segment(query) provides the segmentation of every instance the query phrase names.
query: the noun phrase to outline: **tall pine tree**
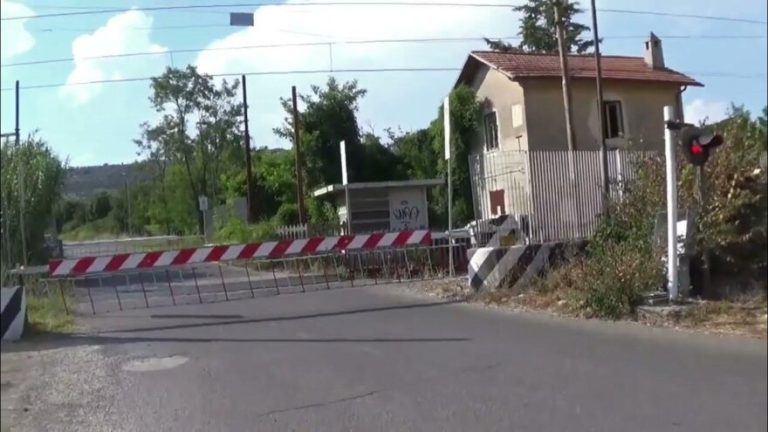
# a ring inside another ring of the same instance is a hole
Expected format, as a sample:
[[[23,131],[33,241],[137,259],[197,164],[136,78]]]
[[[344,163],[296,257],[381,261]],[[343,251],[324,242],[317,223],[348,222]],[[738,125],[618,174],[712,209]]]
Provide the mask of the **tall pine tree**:
[[[558,47],[554,10],[555,4],[560,0],[528,0],[526,4],[514,7],[513,11],[523,13],[519,35],[523,38],[517,48],[502,40],[485,40],[491,50],[509,52],[558,53]],[[565,22],[566,47],[570,53],[584,53],[591,49],[594,42],[590,39],[584,39],[580,36],[591,29],[587,26],[573,21],[573,17],[584,11],[579,8],[578,2],[569,2],[562,8],[562,16]]]

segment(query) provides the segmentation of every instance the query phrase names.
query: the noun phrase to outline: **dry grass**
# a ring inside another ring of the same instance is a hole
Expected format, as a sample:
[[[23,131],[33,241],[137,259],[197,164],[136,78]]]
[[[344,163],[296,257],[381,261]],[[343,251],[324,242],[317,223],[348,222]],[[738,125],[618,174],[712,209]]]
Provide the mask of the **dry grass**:
[[[768,299],[764,291],[760,293],[725,301],[702,301],[696,302],[678,319],[671,323],[683,328],[702,330],[707,332],[745,335],[762,338],[766,338],[767,334],[766,320],[768,316]]]
[[[547,279],[535,279],[524,292],[514,292],[508,289],[501,289],[489,292],[475,293],[469,288],[466,279],[442,280],[431,281],[420,284],[429,294],[445,299],[467,301],[482,304],[486,306],[514,310],[543,311],[554,315],[583,318],[591,318],[589,311],[584,309],[580,293],[573,288],[577,285],[581,263],[573,264],[550,271]],[[726,301],[694,301],[682,316],[648,324],[667,327],[673,327],[708,333],[730,334],[761,338],[766,338],[767,333],[766,320],[768,309],[768,298],[764,292],[747,296],[743,296]],[[627,315],[626,319],[636,319]]]

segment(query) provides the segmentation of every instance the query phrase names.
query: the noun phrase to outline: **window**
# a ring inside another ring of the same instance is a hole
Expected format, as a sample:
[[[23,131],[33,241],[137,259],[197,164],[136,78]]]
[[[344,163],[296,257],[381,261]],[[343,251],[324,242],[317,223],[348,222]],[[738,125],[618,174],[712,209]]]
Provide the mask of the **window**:
[[[501,190],[495,190],[489,191],[490,204],[491,210],[491,215],[496,216],[506,214],[505,203],[505,192],[502,188]]]
[[[497,112],[493,111],[485,114],[484,119],[484,126],[485,144],[486,150],[498,149],[499,145],[498,138],[498,127],[496,113]]]
[[[512,126],[515,127],[519,127],[523,125],[523,116],[522,105],[520,104],[515,104],[513,105],[512,106]]]
[[[606,139],[615,138],[619,138],[624,136],[623,113],[622,106],[620,101],[605,101],[603,106],[604,124],[604,134]]]

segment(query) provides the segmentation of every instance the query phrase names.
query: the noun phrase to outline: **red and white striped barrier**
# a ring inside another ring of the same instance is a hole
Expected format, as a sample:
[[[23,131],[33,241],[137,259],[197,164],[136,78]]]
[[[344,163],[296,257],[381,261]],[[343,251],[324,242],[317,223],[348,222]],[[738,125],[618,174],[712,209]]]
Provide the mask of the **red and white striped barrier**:
[[[349,250],[371,250],[379,248],[395,248],[416,245],[430,245],[432,237],[429,231],[425,230],[332,237],[319,237],[306,239],[286,240],[234,245],[224,245],[176,250],[83,257],[74,259],[52,260],[48,263],[50,276],[66,276],[120,271],[136,269],[172,266],[211,262],[217,262],[258,258],[265,259],[273,259],[292,256],[317,254]]]

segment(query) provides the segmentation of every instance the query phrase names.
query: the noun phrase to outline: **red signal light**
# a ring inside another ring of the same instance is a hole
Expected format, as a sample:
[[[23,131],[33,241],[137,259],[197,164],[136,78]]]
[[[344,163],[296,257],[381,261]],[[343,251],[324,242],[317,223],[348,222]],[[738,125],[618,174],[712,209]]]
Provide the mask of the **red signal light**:
[[[692,153],[695,155],[699,155],[704,153],[704,148],[700,144],[696,143],[690,147],[691,154]]]

